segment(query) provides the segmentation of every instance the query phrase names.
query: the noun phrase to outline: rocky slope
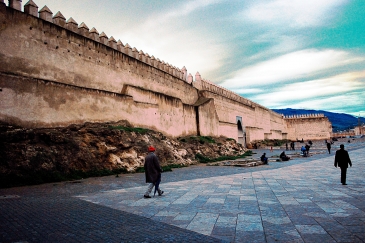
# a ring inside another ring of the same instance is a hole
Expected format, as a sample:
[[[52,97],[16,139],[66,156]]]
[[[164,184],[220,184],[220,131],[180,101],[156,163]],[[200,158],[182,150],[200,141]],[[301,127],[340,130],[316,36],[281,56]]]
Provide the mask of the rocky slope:
[[[223,137],[216,138],[200,137],[169,138],[158,132],[140,128],[133,128],[126,120],[114,123],[88,123],[81,125],[72,125],[60,128],[27,129],[0,124],[0,173],[2,182],[12,180],[20,180],[27,177],[62,177],[76,172],[117,171],[134,172],[143,165],[149,144],[156,147],[156,152],[162,166],[171,165],[180,165],[185,166],[198,163],[196,159],[197,153],[201,157],[215,158],[225,156],[235,156],[243,154],[245,150],[241,145],[236,143],[235,140]],[[54,181],[55,178],[49,178],[43,182]]]

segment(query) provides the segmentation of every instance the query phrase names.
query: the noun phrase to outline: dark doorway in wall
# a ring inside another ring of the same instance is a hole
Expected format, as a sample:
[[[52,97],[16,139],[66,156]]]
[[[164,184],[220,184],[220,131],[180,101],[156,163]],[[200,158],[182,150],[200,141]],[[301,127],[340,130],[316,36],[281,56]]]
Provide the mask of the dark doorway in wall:
[[[237,122],[238,136],[238,141],[236,141],[244,146],[242,147],[246,147],[246,134],[245,129],[242,125],[242,117],[238,117],[238,115],[236,118]]]

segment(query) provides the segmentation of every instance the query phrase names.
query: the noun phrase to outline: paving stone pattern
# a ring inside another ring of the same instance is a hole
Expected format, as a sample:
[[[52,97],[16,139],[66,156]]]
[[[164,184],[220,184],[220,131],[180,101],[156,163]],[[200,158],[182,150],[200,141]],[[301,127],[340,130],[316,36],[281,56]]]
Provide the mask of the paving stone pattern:
[[[340,183],[340,170],[333,166],[334,155],[323,153],[307,158],[296,159],[288,162],[273,162],[266,166],[246,168],[209,166],[193,166],[175,170],[170,173],[164,173],[161,187],[165,192],[163,196],[156,196],[149,199],[142,198],[146,189],[143,174],[122,175],[118,178],[112,177],[84,179],[81,183],[59,183],[29,187],[12,188],[0,190],[0,223],[0,242],[365,242],[365,163],[364,158],[365,148],[358,146],[349,151],[354,166],[348,169],[347,187]]]

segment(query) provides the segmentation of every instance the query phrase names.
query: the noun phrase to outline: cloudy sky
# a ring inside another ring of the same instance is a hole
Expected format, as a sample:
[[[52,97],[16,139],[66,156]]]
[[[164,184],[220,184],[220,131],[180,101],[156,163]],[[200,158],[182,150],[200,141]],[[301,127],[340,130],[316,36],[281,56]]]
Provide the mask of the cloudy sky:
[[[279,108],[317,109],[361,116],[365,116],[365,0],[359,0],[154,0],[32,0],[41,8],[46,4],[54,14],[59,11],[67,18],[72,17],[79,25],[83,22],[90,28],[95,27],[100,33],[104,31],[108,37],[112,36],[142,51],[182,69],[184,65],[193,76],[198,71],[203,78],[229,89],[255,102],[272,109]]]

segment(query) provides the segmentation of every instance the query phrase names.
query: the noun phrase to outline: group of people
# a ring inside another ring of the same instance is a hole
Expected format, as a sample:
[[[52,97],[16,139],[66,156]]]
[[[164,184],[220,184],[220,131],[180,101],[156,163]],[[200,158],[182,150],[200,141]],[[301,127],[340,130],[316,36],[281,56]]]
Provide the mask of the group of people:
[[[290,157],[285,154],[285,151],[284,151],[279,155],[281,156],[279,156],[282,161],[286,161],[290,160]],[[268,157],[266,157],[266,153],[263,153],[261,157],[260,156],[260,160],[264,163],[262,164],[268,164]]]
[[[336,151],[334,162],[334,166],[337,168],[338,166],[341,170],[341,182],[343,185],[347,185],[346,180],[347,170],[348,166],[352,167],[352,163],[348,153],[344,148],[344,144],[340,144],[340,149]],[[308,156],[310,147],[309,143],[304,146],[304,144],[301,149],[302,152],[305,157]],[[290,157],[285,154],[285,150],[280,154],[280,158],[282,161],[286,161],[290,160]],[[263,154],[260,159],[264,164],[268,164],[268,158],[266,157],[266,153],[263,153]],[[333,143],[325,141],[327,142],[326,143],[329,154],[330,154],[331,144]]]
[[[152,146],[148,146],[148,154],[145,158],[145,162],[144,164],[146,183],[149,183],[146,191],[143,198],[151,198],[150,194],[151,194],[153,188],[155,188],[154,195],[158,192],[158,196],[162,196],[164,192],[159,187],[161,180],[161,175],[162,169],[160,165],[157,157],[155,154],[155,148]],[[336,151],[334,162],[335,168],[340,167],[341,171],[341,182],[343,185],[347,185],[346,180],[347,169],[349,165],[352,167],[352,163],[349,156],[348,152],[344,148],[344,144],[340,144],[340,149]],[[280,155],[280,159],[283,161],[287,161],[291,159],[285,154],[284,150]],[[268,164],[268,159],[265,152],[260,159],[264,164]],[[310,146],[307,144],[301,147],[305,149],[306,153],[309,153]],[[331,146],[329,146],[328,150],[329,154]]]

